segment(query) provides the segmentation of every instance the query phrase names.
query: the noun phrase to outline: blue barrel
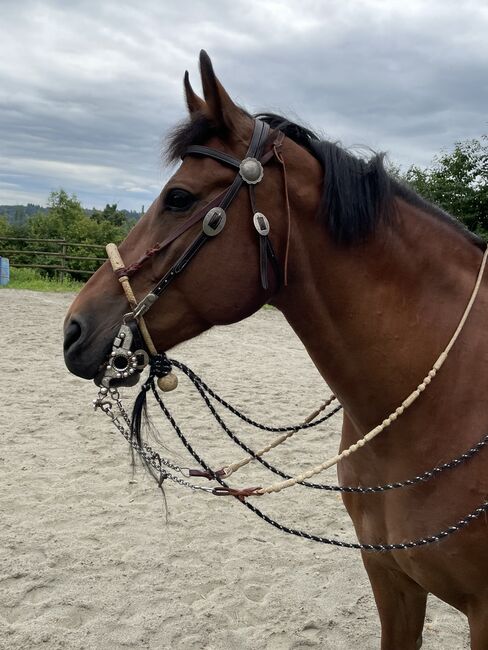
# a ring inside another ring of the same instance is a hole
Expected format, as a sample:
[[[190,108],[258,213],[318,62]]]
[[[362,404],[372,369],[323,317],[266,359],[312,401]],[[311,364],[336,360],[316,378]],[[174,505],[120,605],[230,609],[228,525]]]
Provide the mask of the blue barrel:
[[[9,283],[10,275],[9,259],[4,257],[0,257],[0,285],[6,285]]]

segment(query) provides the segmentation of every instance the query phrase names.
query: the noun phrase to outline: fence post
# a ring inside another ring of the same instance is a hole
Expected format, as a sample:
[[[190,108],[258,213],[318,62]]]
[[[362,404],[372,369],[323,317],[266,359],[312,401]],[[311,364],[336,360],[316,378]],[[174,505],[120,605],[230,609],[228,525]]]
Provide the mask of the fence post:
[[[66,268],[67,264],[66,263],[66,257],[67,249],[66,240],[63,240],[62,247],[62,255],[61,259],[62,261],[62,268]],[[60,271],[60,279],[62,283],[64,279],[64,271]]]

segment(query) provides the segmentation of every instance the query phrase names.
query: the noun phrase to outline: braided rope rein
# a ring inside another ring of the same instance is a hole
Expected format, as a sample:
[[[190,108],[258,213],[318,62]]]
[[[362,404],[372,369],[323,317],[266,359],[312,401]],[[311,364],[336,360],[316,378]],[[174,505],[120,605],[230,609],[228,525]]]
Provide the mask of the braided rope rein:
[[[231,489],[221,477],[214,473],[206,462],[193,448],[183,433],[164,403],[153,383],[152,390],[153,394],[161,409],[179,438],[191,455],[223,488],[223,492],[218,492],[218,488],[214,490],[213,494],[231,494],[247,508],[269,524],[283,532],[309,540],[329,545],[352,549],[374,552],[383,552],[409,549],[437,543],[449,536],[461,530],[475,520],[479,519],[483,514],[488,512],[488,501],[486,501],[452,525],[432,535],[405,542],[383,544],[352,542],[317,535],[283,525],[276,521],[245,499],[242,495],[232,494]]]
[[[394,422],[409,407],[415,402],[439,371],[443,365],[449,353],[459,336],[470,313],[479,291],[488,255],[488,246],[484,253],[473,290],[467,305],[456,329],[445,349],[439,356],[432,368],[413,392],[387,417],[378,425],[367,433],[363,437],[343,451],[311,469],[286,480],[259,489],[255,493],[261,495],[279,492],[286,488],[294,486],[318,474],[335,465],[341,460],[351,455],[372,440]]]
[[[116,389],[110,390],[110,397],[116,404],[118,409],[129,429],[124,427],[112,410],[111,402],[107,400],[107,395],[100,395],[94,406],[101,409],[108,417],[134,450],[157,471],[157,475],[151,474],[161,488],[164,480],[168,479],[186,488],[218,495],[228,494],[235,497],[252,512],[272,526],[283,532],[309,540],[339,547],[374,552],[383,552],[409,549],[436,543],[462,529],[488,511],[488,501],[482,504],[454,524],[432,535],[406,542],[383,544],[369,544],[344,541],[339,539],[320,536],[283,525],[276,521],[249,502],[242,495],[242,491],[232,490],[207,464],[197,453],[186,438],[162,400],[153,380],[151,389],[162,411],[183,444],[190,454],[222,487],[221,491],[217,488],[207,488],[193,484],[169,473],[166,466],[188,477],[188,468],[182,468],[163,458],[146,443],[141,447],[132,438],[130,431],[130,418],[123,407]],[[488,434],[480,442],[460,457],[414,479],[391,485],[368,488],[356,488],[345,486],[327,486],[332,489],[336,488],[342,491],[360,491],[365,494],[395,487],[406,487],[422,480],[429,480],[447,469],[458,466],[479,452],[488,442]]]
[[[256,461],[273,473],[285,479],[293,478],[264,459],[247,445],[230,429],[209,400],[208,395],[210,395],[220,403],[225,405],[233,414],[258,428],[275,429],[255,422],[227,402],[207,385],[196,373],[180,362],[169,360],[172,364],[180,369],[191,381],[201,396],[205,404],[218,424],[230,439],[252,457]],[[369,486],[362,487],[315,483],[305,481],[299,484],[305,487],[337,492],[369,494],[407,487],[433,479],[446,470],[455,468],[473,457],[483,448],[488,445],[488,433],[474,445],[454,459],[436,466],[412,478],[383,485]],[[321,424],[340,411],[343,407],[339,404],[319,420]],[[307,425],[299,425],[303,428],[312,426],[317,424],[317,420]],[[224,476],[219,469],[212,473]]]

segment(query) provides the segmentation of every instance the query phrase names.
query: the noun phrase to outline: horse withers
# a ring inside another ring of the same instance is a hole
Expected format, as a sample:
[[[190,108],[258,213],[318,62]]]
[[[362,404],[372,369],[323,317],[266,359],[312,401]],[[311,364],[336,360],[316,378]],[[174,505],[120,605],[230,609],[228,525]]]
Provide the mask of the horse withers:
[[[269,302],[279,309],[302,341],[318,370],[345,407],[341,450],[355,443],[393,411],[417,386],[451,338],[473,290],[485,245],[453,219],[389,176],[379,155],[366,162],[298,125],[270,113],[258,117],[267,127],[258,138],[255,119],[235,104],[215,75],[209,57],[202,51],[200,65],[204,98],[197,96],[185,74],[185,90],[189,119],[174,130],[168,145],[168,160],[183,160],[154,203],[120,246],[138,300],[151,293],[160,280],[172,275],[170,284],[143,316],[159,353],[216,325],[241,321]],[[394,483],[454,458],[477,442],[488,430],[488,415],[483,398],[488,388],[488,344],[485,333],[488,298],[487,282],[484,278],[466,323],[443,366],[417,400],[370,443],[338,463],[340,483],[359,486]],[[363,560],[372,586],[381,621],[383,650],[408,650],[420,647],[428,592],[467,614],[473,650],[488,649],[488,524],[482,516],[449,537],[427,546],[382,553],[363,552]],[[382,544],[417,539],[452,524],[488,499],[487,457],[484,451],[468,462],[424,485],[372,495],[344,494],[344,501],[361,542]],[[72,304],[65,322],[65,359],[69,370],[90,380],[103,369],[128,305],[107,262],[93,275]],[[218,235],[201,243],[202,217],[225,199],[226,220]],[[236,167],[247,157],[262,162],[263,176],[243,192]],[[267,222],[255,221],[256,212],[265,217]]]

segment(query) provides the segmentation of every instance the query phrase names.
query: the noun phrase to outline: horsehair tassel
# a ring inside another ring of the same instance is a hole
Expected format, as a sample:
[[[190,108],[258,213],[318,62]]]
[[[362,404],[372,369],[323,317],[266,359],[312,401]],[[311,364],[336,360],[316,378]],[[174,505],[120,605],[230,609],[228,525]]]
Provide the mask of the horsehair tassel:
[[[114,272],[119,271],[126,268],[116,244],[110,242],[106,247],[107,256],[110,261],[112,268]],[[143,317],[138,318],[138,325],[145,343],[149,352],[153,356],[158,354],[157,350],[153,342]],[[168,392],[174,390],[178,384],[178,380],[175,373],[171,372],[164,377],[159,378],[157,381],[158,387],[164,392]],[[120,275],[118,279],[123,289],[128,301],[129,305],[133,308],[138,304],[134,294],[127,275]]]
[[[460,334],[473,306],[479,291],[488,255],[488,246],[485,250],[472,293],[467,305],[456,329],[449,342],[421,383],[417,387],[382,423],[370,431],[362,438],[345,450],[315,467],[301,474],[287,480],[276,483],[264,488],[257,489],[255,495],[262,495],[277,492],[300,483],[329,468],[356,451],[378,435],[400,416],[416,400],[439,371]]]

